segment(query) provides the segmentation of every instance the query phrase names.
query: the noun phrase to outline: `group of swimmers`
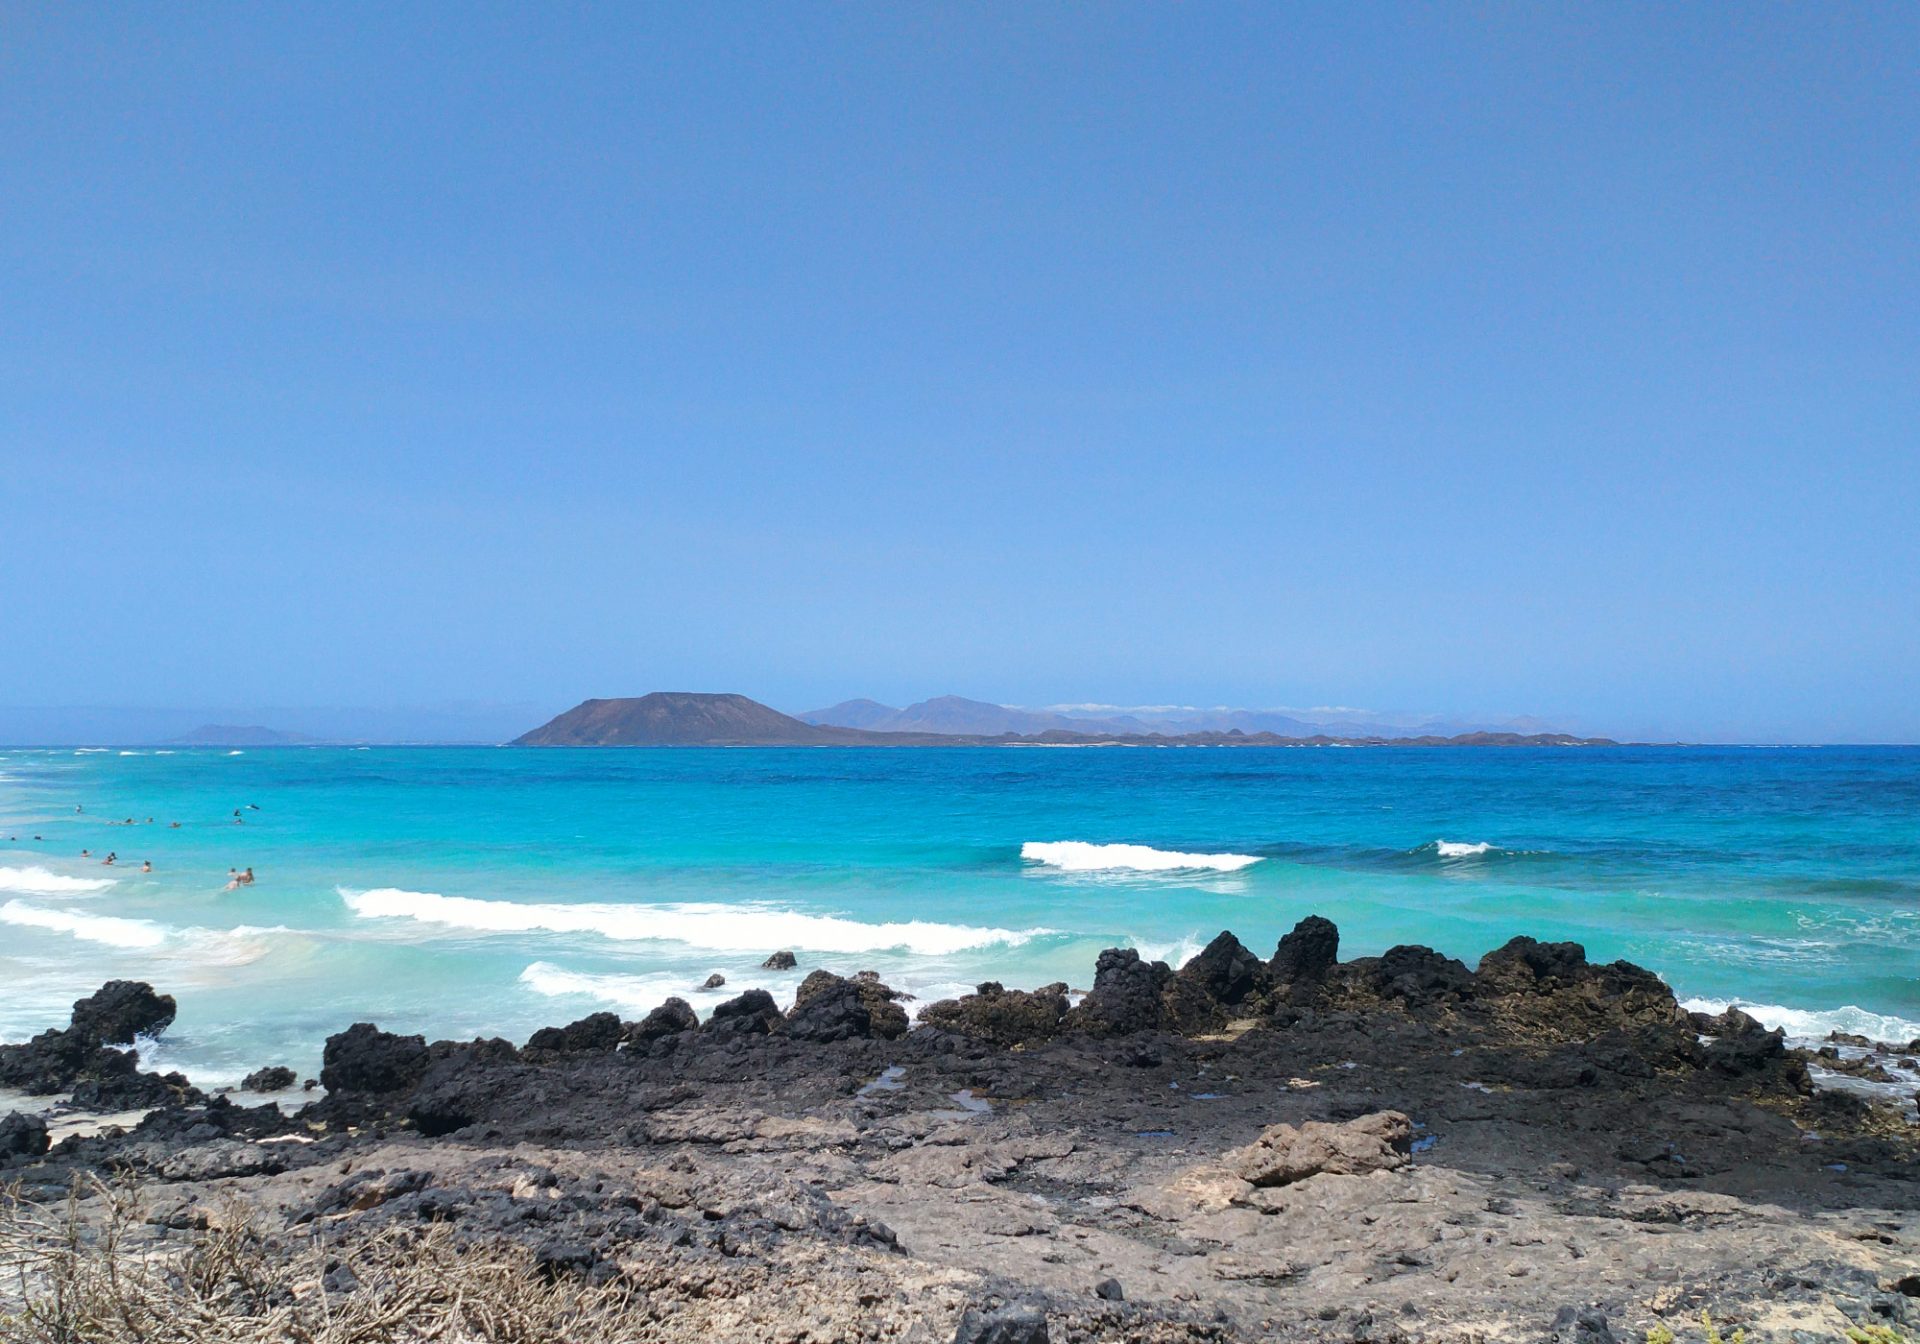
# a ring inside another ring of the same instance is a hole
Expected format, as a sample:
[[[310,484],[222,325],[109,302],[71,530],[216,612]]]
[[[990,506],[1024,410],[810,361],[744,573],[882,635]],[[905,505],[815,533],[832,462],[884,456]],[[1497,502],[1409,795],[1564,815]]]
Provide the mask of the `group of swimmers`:
[[[117,852],[110,851],[100,862],[104,865],[113,866],[118,862]],[[143,860],[140,871],[144,873],[151,873],[153,869],[150,861]],[[80,852],[82,857],[91,857],[90,850],[84,849]]]
[[[230,867],[226,890],[252,885],[255,880],[253,869],[249,866],[242,871]],[[119,822],[108,821],[109,825],[118,824],[122,825],[153,824],[154,818],[149,815],[142,824],[131,816]],[[110,850],[106,856],[99,860],[105,866],[116,866],[120,861],[116,851]],[[150,875],[154,870],[150,860],[142,860],[139,872]],[[232,814],[233,824],[243,824],[242,808],[235,808]],[[83,848],[80,852],[81,858],[92,858],[91,849]],[[170,829],[179,829],[183,824],[176,819],[170,823]],[[246,804],[246,810],[260,811],[258,804]],[[84,815],[84,805],[76,805],[74,813]],[[35,835],[34,841],[43,841],[43,836]],[[9,843],[18,838],[9,836]]]

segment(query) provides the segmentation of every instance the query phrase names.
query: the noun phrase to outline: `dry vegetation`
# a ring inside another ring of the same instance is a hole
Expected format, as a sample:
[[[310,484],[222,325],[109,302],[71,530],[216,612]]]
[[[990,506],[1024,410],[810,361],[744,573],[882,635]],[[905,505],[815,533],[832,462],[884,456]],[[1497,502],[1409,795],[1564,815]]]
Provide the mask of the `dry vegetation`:
[[[0,1191],[0,1340],[8,1344],[246,1344],[257,1341],[363,1344],[430,1340],[546,1344],[554,1340],[615,1342],[638,1339],[646,1314],[630,1315],[627,1290],[543,1277],[525,1247],[458,1245],[450,1229],[438,1225],[346,1243],[327,1240],[324,1232],[292,1237],[265,1231],[248,1208],[235,1202],[212,1212],[203,1228],[158,1238],[138,1189],[89,1179],[58,1206],[38,1205]]]

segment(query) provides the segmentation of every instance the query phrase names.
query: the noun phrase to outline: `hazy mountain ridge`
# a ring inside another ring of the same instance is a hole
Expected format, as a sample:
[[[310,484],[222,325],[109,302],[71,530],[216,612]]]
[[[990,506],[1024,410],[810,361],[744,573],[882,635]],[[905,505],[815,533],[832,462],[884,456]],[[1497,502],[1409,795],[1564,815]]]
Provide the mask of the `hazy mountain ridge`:
[[[1049,727],[1036,731],[957,732],[951,728],[913,731],[860,728],[806,722],[734,693],[654,692],[640,697],[587,700],[517,739],[510,745],[541,747],[622,746],[809,746],[1126,745],[1374,746],[1379,745],[1615,745],[1605,739],[1581,739],[1562,734],[1487,732],[1448,736],[1425,734],[1398,737],[1315,734],[1298,736],[1234,729],[1175,734],[1089,728],[1092,721],[1066,719],[1073,727]],[[1013,724],[1064,718],[946,697],[880,718],[878,702],[856,702],[852,712],[882,722]]]
[[[793,716],[804,723],[879,731],[989,736],[1057,732],[1179,736],[1220,733],[1269,734],[1290,738],[1447,738],[1476,733],[1511,733],[1525,736],[1562,734],[1562,728],[1536,718],[1485,719],[1423,715],[1378,714],[1355,710],[1336,710],[1323,713],[1222,707],[1100,707],[1055,707],[1032,709],[943,695],[898,709],[864,697]]]

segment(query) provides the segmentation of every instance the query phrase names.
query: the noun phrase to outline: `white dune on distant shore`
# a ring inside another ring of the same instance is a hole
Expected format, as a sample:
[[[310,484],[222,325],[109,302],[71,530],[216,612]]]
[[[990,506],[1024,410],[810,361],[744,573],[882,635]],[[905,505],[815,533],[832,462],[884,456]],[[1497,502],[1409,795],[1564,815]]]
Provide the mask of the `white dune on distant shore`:
[[[1125,870],[1143,872],[1168,872],[1185,870],[1238,871],[1262,860],[1259,856],[1230,853],[1195,853],[1161,850],[1139,844],[1099,844],[1081,841],[1024,842],[1020,857],[1067,871]]]

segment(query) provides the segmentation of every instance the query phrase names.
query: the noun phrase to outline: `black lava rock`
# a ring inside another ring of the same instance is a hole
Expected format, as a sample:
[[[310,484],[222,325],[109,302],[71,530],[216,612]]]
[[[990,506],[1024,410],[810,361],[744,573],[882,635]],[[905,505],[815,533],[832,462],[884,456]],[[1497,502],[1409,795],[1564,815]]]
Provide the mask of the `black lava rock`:
[[[0,1120],[0,1160],[16,1157],[32,1157],[44,1154],[50,1149],[48,1126],[42,1117],[13,1112]]]
[[[157,1035],[175,1020],[177,1004],[173,996],[157,994],[146,982],[115,980],[106,983],[91,995],[76,1002],[72,1009],[71,1029],[93,1044],[131,1045],[136,1037]]]
[[[618,1047],[625,1029],[618,1016],[610,1012],[597,1012],[563,1027],[550,1027],[537,1030],[528,1040],[527,1049],[567,1054],[581,1054],[612,1051]]]
[[[431,1062],[423,1036],[402,1036],[385,1032],[371,1023],[356,1023],[344,1032],[328,1037],[323,1052],[322,1085],[334,1093],[391,1093],[405,1090],[419,1082]]]

